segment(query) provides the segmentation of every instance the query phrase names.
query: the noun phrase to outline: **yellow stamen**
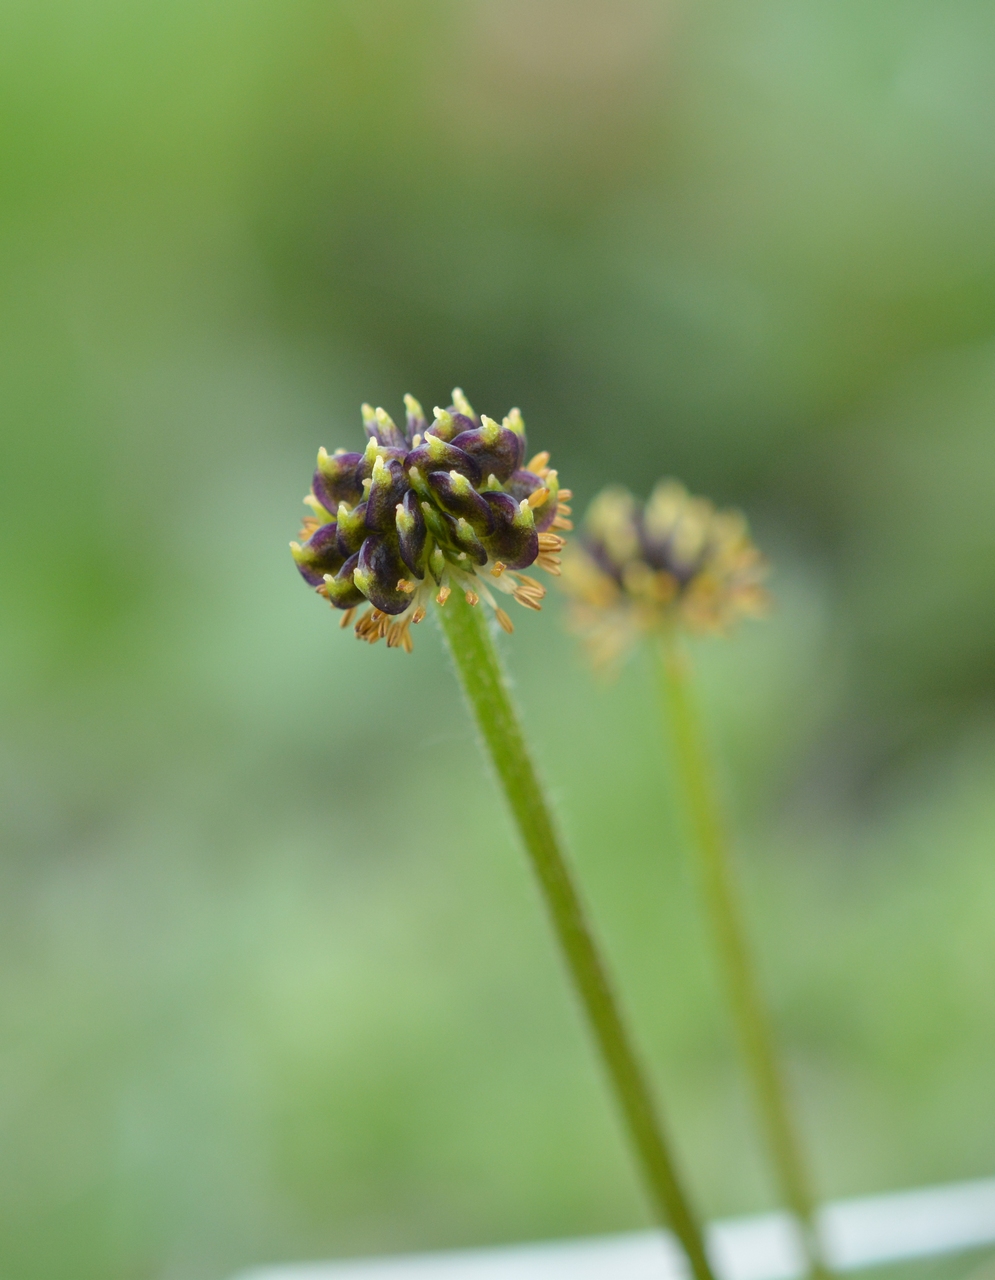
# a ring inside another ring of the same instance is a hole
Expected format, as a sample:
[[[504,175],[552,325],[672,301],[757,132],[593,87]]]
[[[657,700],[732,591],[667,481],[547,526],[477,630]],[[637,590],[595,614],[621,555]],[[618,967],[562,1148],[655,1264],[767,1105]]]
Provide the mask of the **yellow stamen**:
[[[547,451],[542,451],[534,456],[527,464],[525,469],[536,474],[546,467],[550,459],[550,453]]]
[[[545,502],[549,496],[550,490],[545,487],[541,487],[528,496],[527,503],[530,508],[534,509]]]
[[[467,590],[465,593],[465,597],[468,604],[475,607],[479,602],[479,597],[473,590]]]
[[[379,611],[373,608],[361,615],[357,621],[354,628],[356,637],[371,644],[376,644],[381,637],[379,622],[382,616]]]
[[[397,590],[409,594],[413,593],[416,589],[415,584],[404,578],[400,578],[397,583]]]
[[[555,534],[544,532],[538,535],[538,539],[539,547],[541,552],[556,552],[561,551],[566,544],[565,539]]]
[[[519,588],[513,592],[514,597],[518,603],[530,609],[537,611],[541,611],[541,606],[535,597]]]
[[[447,585],[440,588],[440,590],[436,597],[436,603],[443,607],[451,592],[451,588]]]
[[[506,569],[506,566],[503,562],[497,561],[492,568],[491,573],[493,577],[498,578],[503,574]]]
[[[408,633],[409,619],[391,624],[388,630],[387,641],[389,648],[403,647],[409,654],[413,648],[413,643]]]
[[[499,624],[506,633],[511,634],[514,630],[514,625],[508,614],[500,608],[496,608],[494,613]]]
[[[350,624],[356,611],[354,606],[345,611],[340,621],[340,627],[343,629],[347,628]]]

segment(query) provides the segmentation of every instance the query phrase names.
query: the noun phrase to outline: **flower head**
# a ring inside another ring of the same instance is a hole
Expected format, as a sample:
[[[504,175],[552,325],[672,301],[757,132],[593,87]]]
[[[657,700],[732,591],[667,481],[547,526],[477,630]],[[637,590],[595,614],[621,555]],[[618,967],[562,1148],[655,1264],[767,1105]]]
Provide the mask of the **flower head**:
[[[679,626],[698,632],[726,630],[738,617],[762,614],[769,600],[762,584],[767,564],[750,538],[745,518],[737,511],[717,511],[708,500],[691,496],[677,480],[658,482],[649,500],[643,505],[624,489],[615,487],[603,491],[593,502],[585,519],[581,536],[564,563],[563,585],[573,601],[575,627],[587,638],[593,659],[604,664],[618,659],[647,632]]]
[[[385,637],[389,647],[412,648],[409,626],[422,620],[432,597],[442,606],[455,588],[473,605],[485,600],[506,632],[514,629],[508,614],[497,605],[491,589],[511,596],[525,607],[538,610],[546,588],[520,571],[535,563],[556,575],[564,539],[552,530],[569,528],[569,490],[560,489],[556,471],[549,468],[549,453],[539,453],[524,466],[526,440],[521,414],[514,408],[500,424],[485,415],[477,416],[458,387],[448,410],[436,408],[430,424],[417,401],[407,395],[405,425],[399,428],[382,408],[361,407],[368,442],[363,453],[319,451],[311,492],[303,499],[312,511],[291,550],[302,577],[343,614],[343,627],[355,618],[356,635],[373,643]]]

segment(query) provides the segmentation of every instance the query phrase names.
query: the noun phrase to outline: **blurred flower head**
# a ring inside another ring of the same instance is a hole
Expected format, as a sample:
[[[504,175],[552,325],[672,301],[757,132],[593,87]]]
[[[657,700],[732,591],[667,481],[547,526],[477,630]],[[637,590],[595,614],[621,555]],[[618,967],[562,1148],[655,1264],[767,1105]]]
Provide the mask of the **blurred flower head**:
[[[361,408],[368,441],[364,453],[319,451],[311,492],[303,500],[312,510],[291,550],[302,577],[343,614],[343,627],[355,619],[356,635],[373,643],[385,637],[389,646],[411,650],[410,625],[423,620],[432,596],[442,606],[453,590],[462,590],[472,606],[485,600],[506,632],[514,629],[508,614],[498,606],[492,591],[510,596],[525,607],[538,610],[546,588],[520,571],[534,563],[556,575],[564,539],[553,530],[569,528],[568,490],[561,490],[547,453],[539,453],[524,466],[526,442],[522,415],[514,408],[500,424],[485,415],[477,416],[458,387],[448,410],[436,408],[430,425],[417,401],[406,395],[406,422],[399,428],[383,409]]]
[[[737,511],[717,511],[708,500],[691,496],[677,480],[662,480],[644,505],[621,487],[604,490],[589,507],[578,544],[572,546],[563,566],[563,586],[572,601],[574,627],[586,640],[593,660],[601,666],[615,663],[647,633],[678,627],[697,632],[725,631],[741,616],[758,616],[765,611],[769,598],[762,584],[768,566],[750,538],[745,518]]]

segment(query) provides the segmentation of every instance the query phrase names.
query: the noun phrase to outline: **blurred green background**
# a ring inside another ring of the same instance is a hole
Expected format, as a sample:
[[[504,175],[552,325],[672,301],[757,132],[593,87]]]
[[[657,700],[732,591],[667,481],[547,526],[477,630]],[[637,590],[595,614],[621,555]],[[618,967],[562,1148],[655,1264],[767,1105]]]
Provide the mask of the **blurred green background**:
[[[355,447],[361,399],[397,410],[407,389],[432,406],[457,382],[491,415],[520,404],[535,448],[549,447],[579,508],[609,479],[645,493],[664,472],[745,511],[775,564],[773,617],[697,650],[702,692],[736,829],[744,888],[824,1195],[852,1194],[995,1173],[995,235],[995,11],[989,2],[622,0],[6,0],[0,15],[0,660],[2,667],[0,938],[0,1276],[212,1280],[256,1261],[474,1244],[633,1228],[646,1214],[518,848],[476,749],[435,631],[422,627],[414,656],[358,646],[300,583],[287,552],[318,445]],[[526,718],[702,1204],[709,1214],[748,1212],[772,1204],[700,923],[646,668],[637,661],[607,688],[585,673],[555,601],[505,645]]]

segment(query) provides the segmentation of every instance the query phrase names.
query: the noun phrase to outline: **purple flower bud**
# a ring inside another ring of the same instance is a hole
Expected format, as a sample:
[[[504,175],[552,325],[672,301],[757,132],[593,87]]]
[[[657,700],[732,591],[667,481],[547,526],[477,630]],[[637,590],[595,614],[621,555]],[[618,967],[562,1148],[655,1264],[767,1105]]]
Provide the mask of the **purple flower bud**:
[[[493,532],[484,540],[488,550],[495,559],[504,562],[509,569],[523,569],[532,564],[539,554],[538,534],[529,507],[523,511],[519,503],[507,493],[488,492],[484,496],[495,516]]]
[[[487,534],[494,524],[491,508],[483,495],[479,493],[465,476],[454,470],[450,472],[440,471],[430,472],[426,478],[427,483],[440,507],[448,514],[457,519],[464,518],[479,535]]]
[[[373,533],[366,538],[360,551],[353,577],[356,585],[362,593],[375,607],[388,614],[400,614],[411,604],[411,596],[397,586],[405,577],[406,568],[401,558],[396,536]]]
[[[407,448],[407,442],[402,431],[398,429],[386,411],[381,408],[374,409],[367,404],[363,404],[362,409],[364,429],[369,439],[375,439],[379,444],[388,448],[403,451]]]
[[[425,570],[423,560],[427,537],[427,527],[418,497],[410,488],[404,495],[403,501],[395,511],[395,518],[400,554],[407,568],[419,579],[424,578]]]
[[[386,533],[394,529],[396,506],[411,489],[400,462],[394,459],[385,463],[382,458],[378,458],[373,470],[366,508],[365,522],[368,529]]]
[[[315,498],[330,512],[335,512],[340,502],[355,503],[362,499],[362,486],[359,468],[363,455],[338,451],[331,456],[322,448],[318,455],[318,463],[313,482]]]
[[[344,559],[338,547],[336,520],[331,521],[317,528],[310,538],[301,546],[295,542],[291,544],[291,550],[300,573],[311,586],[319,586],[324,580],[325,574],[333,574],[338,571]]]
[[[348,557],[358,552],[368,532],[365,517],[367,504],[364,500],[350,510],[344,503],[340,505],[337,517],[338,543],[343,556]]]
[[[466,477],[474,486],[479,486],[481,479],[481,471],[476,461],[462,450],[430,433],[424,437],[422,445],[408,453],[404,461],[404,468],[407,473],[415,466],[424,476],[433,471],[447,471],[455,470]]]
[[[530,499],[536,527],[539,532],[544,532],[552,525],[557,516],[559,487],[556,472],[548,471],[544,477],[525,469],[519,469],[514,472],[507,484],[507,489],[517,500]],[[532,497],[541,490],[546,490],[546,494],[540,502],[536,502]]]
[[[479,423],[452,407],[448,411],[436,408],[434,422],[427,428],[427,434],[435,435],[447,442],[453,440],[459,433],[475,428]]]
[[[465,518],[460,518],[455,521],[455,529],[453,535],[454,541],[464,555],[479,566],[483,566],[487,564],[489,557],[488,551],[469,522]]]
[[[357,553],[346,560],[334,577],[326,577],[323,586],[319,588],[319,592],[328,599],[333,606],[342,609],[350,609],[364,602],[365,597],[354,582],[354,572],[359,562],[359,554]]]
[[[358,464],[357,473],[360,483],[372,478],[373,471],[378,459],[386,462],[397,461],[402,463],[407,455],[406,449],[388,447],[371,439]]]
[[[479,428],[461,433],[452,440],[453,447],[461,449],[475,460],[484,479],[493,474],[497,480],[503,483],[522,465],[524,450],[524,441],[517,433],[485,416]]]

